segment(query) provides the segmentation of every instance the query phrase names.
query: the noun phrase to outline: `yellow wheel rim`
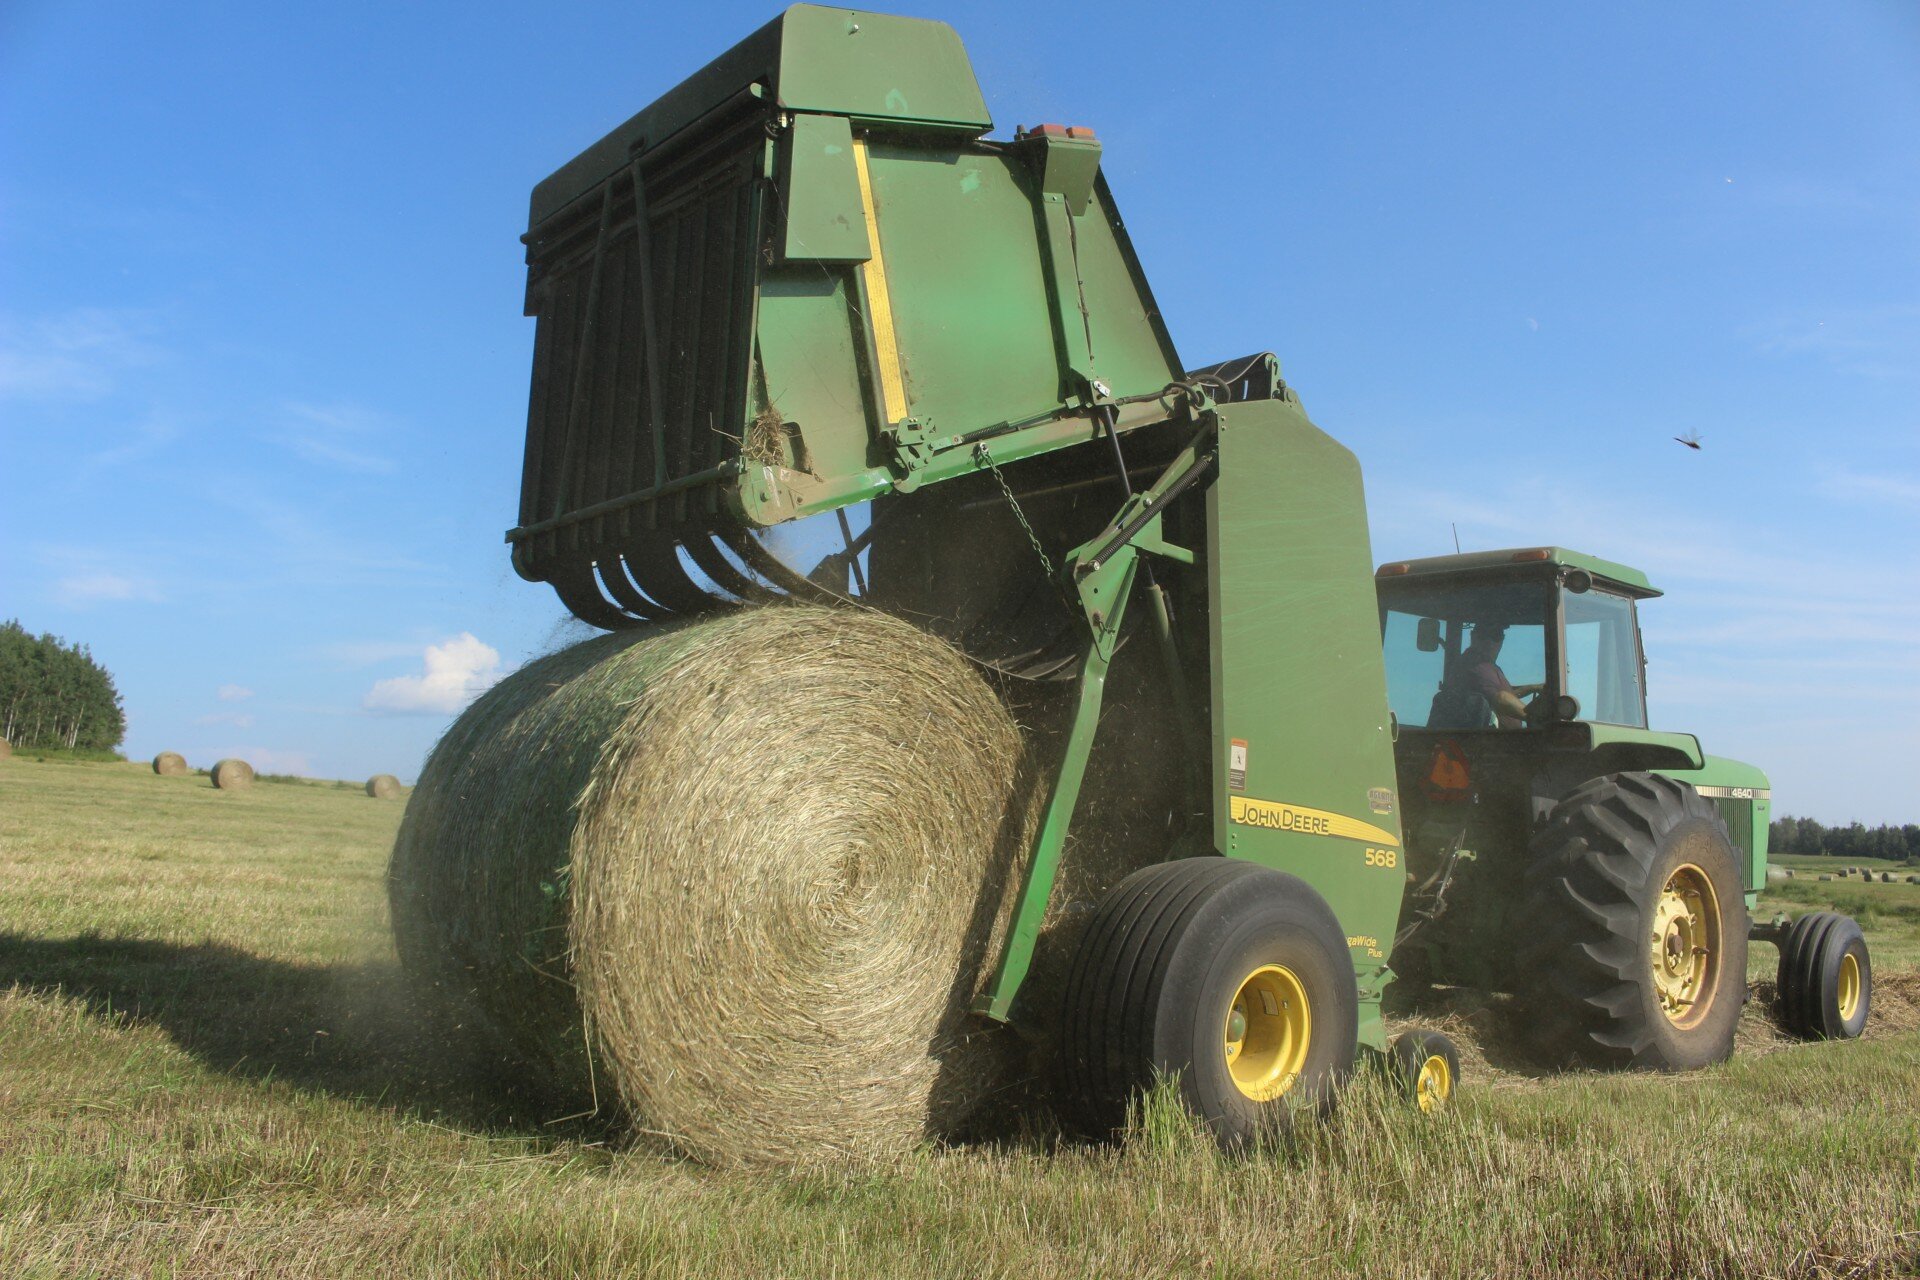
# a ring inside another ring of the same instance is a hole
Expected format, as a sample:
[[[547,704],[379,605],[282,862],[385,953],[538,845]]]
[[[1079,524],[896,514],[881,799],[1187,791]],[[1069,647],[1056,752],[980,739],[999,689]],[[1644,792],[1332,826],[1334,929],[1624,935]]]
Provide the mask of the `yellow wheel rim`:
[[[1654,990],[1662,1012],[1677,1027],[1685,1030],[1703,1021],[1711,1005],[1717,981],[1722,940],[1722,919],[1716,896],[1708,876],[1699,867],[1688,863],[1676,869],[1668,879],[1656,905],[1650,937],[1650,953]]]
[[[1438,1054],[1428,1057],[1422,1064],[1416,1080],[1415,1095],[1419,1109],[1424,1113],[1432,1113],[1446,1104],[1450,1098],[1453,1088],[1453,1073],[1446,1059]]]
[[[1226,1016],[1224,1032],[1224,1057],[1234,1085],[1249,1099],[1266,1102],[1283,1094],[1296,1082],[1304,1068],[1311,1040],[1311,1008],[1303,985],[1292,971],[1279,965],[1267,965],[1253,971],[1241,982]]]
[[[1844,1022],[1851,1021],[1859,1010],[1862,985],[1860,971],[1857,959],[1852,953],[1846,953],[1842,958],[1837,980],[1837,1001],[1840,1018]]]

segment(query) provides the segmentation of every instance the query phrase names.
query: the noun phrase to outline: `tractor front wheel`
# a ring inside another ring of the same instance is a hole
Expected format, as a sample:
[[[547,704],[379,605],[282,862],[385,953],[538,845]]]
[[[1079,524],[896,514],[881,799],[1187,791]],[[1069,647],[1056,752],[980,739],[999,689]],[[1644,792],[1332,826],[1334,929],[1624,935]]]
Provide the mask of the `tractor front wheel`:
[[[1358,1011],[1355,977],[1344,934],[1324,898],[1298,878],[1242,861],[1205,856],[1159,864],[1136,872],[1104,895],[1082,938],[1067,982],[1064,1035],[1065,1099],[1071,1115],[1091,1136],[1109,1137],[1124,1126],[1128,1104],[1162,1079],[1175,1080],[1181,1100],[1226,1147],[1238,1147],[1263,1129],[1283,1128],[1299,1113],[1323,1113],[1355,1061]]]
[[[1521,984],[1543,1049],[1552,1059],[1592,1066],[1687,1070],[1729,1058],[1744,999],[1749,918],[1734,848],[1718,812],[1689,785],[1658,774],[1624,773],[1593,779],[1561,799],[1533,845],[1523,920],[1532,940],[1522,951]]]
[[[1782,1020],[1789,1032],[1804,1039],[1854,1039],[1863,1033],[1871,1004],[1872,974],[1868,948],[1861,930],[1853,919],[1836,913],[1818,912],[1795,918],[1781,946],[1776,985]]]

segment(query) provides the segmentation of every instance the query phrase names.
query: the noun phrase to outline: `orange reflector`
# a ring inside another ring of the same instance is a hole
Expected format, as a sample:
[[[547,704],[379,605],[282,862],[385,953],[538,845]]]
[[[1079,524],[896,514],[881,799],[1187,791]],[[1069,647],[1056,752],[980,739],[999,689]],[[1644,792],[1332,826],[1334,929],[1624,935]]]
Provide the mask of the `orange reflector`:
[[[1550,549],[1536,548],[1514,553],[1511,558],[1513,562],[1545,561],[1549,559],[1551,554]]]
[[[1401,562],[1381,566],[1377,571],[1376,576],[1394,576],[1408,573],[1410,569],[1410,563]]]
[[[1464,800],[1470,796],[1472,785],[1471,773],[1465,752],[1458,742],[1446,739],[1435,746],[1424,788],[1430,798],[1446,801]]]

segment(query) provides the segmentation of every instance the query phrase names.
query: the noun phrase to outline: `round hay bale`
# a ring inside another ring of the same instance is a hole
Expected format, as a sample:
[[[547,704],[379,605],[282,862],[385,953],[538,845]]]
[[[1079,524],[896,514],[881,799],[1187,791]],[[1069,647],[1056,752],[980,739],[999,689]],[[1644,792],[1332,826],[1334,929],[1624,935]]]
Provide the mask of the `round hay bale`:
[[[1788,869],[1775,866],[1769,866],[1766,871],[1766,879],[1770,882],[1778,882],[1792,878],[1792,872]]]
[[[187,761],[178,752],[164,751],[153,757],[152,770],[158,776],[186,776],[190,771]]]
[[[789,1163],[890,1153],[962,1127],[1010,1071],[1015,1045],[967,1014],[1006,918],[1032,819],[1022,734],[985,681],[949,647],[900,621],[864,610],[779,607],[592,640],[528,666],[484,694],[450,729],[423,769],[397,839],[389,880],[397,946],[409,972],[449,1000],[495,1060],[618,1097],[635,1127],[711,1164]]]
[[[229,757],[218,762],[211,772],[212,786],[224,790],[237,790],[249,788],[255,780],[255,772],[250,764],[243,760]]]
[[[378,799],[391,799],[399,797],[402,793],[402,786],[397,778],[390,774],[378,774],[371,777],[365,785],[366,794],[370,797]]]
[[[1818,876],[1818,882],[1829,882],[1834,878],[1828,874],[1822,874]]]
[[[1796,874],[1794,869],[1790,868],[1784,868],[1784,878],[1790,880],[1795,878]]]
[[[1894,877],[1891,872],[1882,871],[1879,878],[1881,883],[1890,884],[1894,882]]]

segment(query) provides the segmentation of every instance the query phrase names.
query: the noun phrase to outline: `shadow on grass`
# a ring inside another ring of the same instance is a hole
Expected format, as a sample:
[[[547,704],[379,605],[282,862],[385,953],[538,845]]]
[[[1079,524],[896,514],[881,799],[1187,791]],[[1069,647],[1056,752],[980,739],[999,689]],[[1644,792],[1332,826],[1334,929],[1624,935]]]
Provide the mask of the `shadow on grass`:
[[[0,932],[0,987],[79,1001],[111,1023],[158,1026],[186,1053],[215,1070],[241,1078],[278,1081],[473,1130],[573,1140],[603,1136],[597,1127],[577,1119],[554,1124],[553,1099],[529,1091],[508,1064],[490,1063],[411,999],[397,963],[315,966],[284,963],[215,942],[185,945],[148,940],[84,936],[57,940]]]

